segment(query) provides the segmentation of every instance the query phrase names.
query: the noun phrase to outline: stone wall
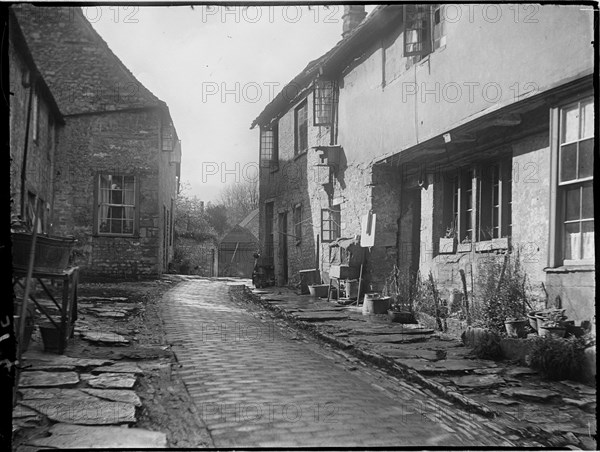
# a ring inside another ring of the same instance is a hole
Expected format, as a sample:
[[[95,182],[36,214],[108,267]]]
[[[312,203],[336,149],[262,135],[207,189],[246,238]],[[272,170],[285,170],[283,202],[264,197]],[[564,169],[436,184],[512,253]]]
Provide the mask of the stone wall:
[[[161,271],[159,251],[161,246],[159,198],[159,159],[163,158],[158,152],[159,134],[158,110],[146,109],[144,110],[69,117],[56,162],[56,191],[54,221],[56,232],[62,235],[73,235],[78,240],[75,251],[75,264],[80,265],[84,274],[90,274],[119,277],[157,276]],[[97,182],[97,175],[101,172],[112,174],[135,175],[139,193],[138,198],[139,222],[136,234],[132,237],[101,236],[94,228],[94,194]]]
[[[27,145],[27,160],[26,181],[24,190],[26,204],[33,200],[32,196],[36,196],[44,202],[43,211],[43,232],[53,232],[50,222],[53,208],[53,172],[56,145],[62,128],[62,119],[59,113],[52,108],[51,95],[41,80],[36,82],[36,69],[28,63],[24,53],[23,42],[15,41],[17,31],[13,29],[10,34],[9,51],[9,65],[8,63],[11,97],[10,120],[10,187],[12,200],[11,213],[20,215],[21,179],[27,127],[27,119],[30,100],[30,91],[33,90],[37,99],[38,112],[37,117],[37,138],[34,139],[34,129],[35,101],[32,96]]]

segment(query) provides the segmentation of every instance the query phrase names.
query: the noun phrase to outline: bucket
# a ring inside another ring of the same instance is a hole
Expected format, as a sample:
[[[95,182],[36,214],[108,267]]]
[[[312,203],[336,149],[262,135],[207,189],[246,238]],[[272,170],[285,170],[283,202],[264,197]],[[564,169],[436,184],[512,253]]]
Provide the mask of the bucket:
[[[379,293],[366,293],[365,296],[362,309],[362,313],[365,315],[372,314],[386,314],[390,306],[391,302],[391,297],[381,297]]]
[[[310,285],[308,286],[310,294],[310,295],[314,297],[325,297],[328,295],[328,291],[329,285]]]
[[[44,351],[51,353],[55,353],[59,354],[61,352],[60,347],[60,330],[51,323],[47,322],[39,325],[41,335],[44,346]]]

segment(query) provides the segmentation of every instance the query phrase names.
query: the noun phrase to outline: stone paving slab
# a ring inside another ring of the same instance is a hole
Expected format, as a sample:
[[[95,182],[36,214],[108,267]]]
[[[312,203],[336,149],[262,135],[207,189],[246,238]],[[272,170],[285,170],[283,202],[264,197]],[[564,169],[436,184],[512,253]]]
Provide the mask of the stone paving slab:
[[[19,387],[25,388],[36,387],[54,387],[75,386],[79,381],[79,377],[77,373],[69,371],[65,372],[37,371],[24,371],[19,378]]]
[[[291,314],[295,319],[303,321],[314,322],[330,320],[345,319],[349,316],[345,313],[338,312],[332,311],[313,311],[311,312],[307,312],[293,313]]]
[[[25,394],[21,404],[42,414],[55,422],[90,425],[98,425],[132,423],[136,421],[134,404],[103,400],[75,389],[68,390],[64,389],[53,393],[51,397],[36,398],[34,394]]]
[[[86,331],[81,334],[83,339],[91,342],[98,343],[114,345],[127,345],[130,341],[122,335],[115,333],[110,333],[95,331]]]
[[[439,374],[458,373],[462,373],[478,369],[498,366],[494,363],[478,360],[455,360],[449,359],[433,362],[416,359],[404,359],[402,360],[394,360],[400,364],[407,366],[421,373]]]
[[[429,337],[429,335],[415,334],[399,334],[389,334],[367,335],[362,335],[353,337],[358,341],[362,341],[374,343],[402,343],[419,342],[426,341]]]
[[[113,363],[114,361],[110,359],[80,358],[76,358],[64,355],[60,355],[45,353],[34,351],[29,351],[24,354],[23,358],[25,362],[25,365],[36,363],[36,364],[47,363],[53,365],[66,365],[73,366],[80,369],[90,367],[107,365]]]
[[[121,402],[130,404],[138,407],[142,405],[142,403],[138,395],[134,391],[130,390],[104,389],[82,388],[81,387],[81,391],[96,397],[108,400]]]
[[[138,375],[143,374],[143,370],[134,362],[125,362],[121,361],[107,366],[103,366],[92,369],[90,373],[127,373],[134,374]]]
[[[86,374],[81,374],[81,378],[90,386],[93,388],[106,389],[130,389],[135,386],[137,379],[134,374],[122,373],[103,373],[98,375]]]
[[[544,389],[527,389],[519,388],[517,389],[508,389],[501,392],[501,394],[508,397],[526,400],[542,402],[548,402],[554,399],[559,399],[562,397],[558,393],[550,390]]]
[[[499,386],[505,384],[505,380],[501,377],[495,374],[489,375],[469,375],[453,377],[450,377],[449,380],[456,385],[460,387],[473,388],[490,388]]]
[[[166,434],[137,428],[131,428],[125,429],[117,427],[90,427],[65,424],[56,424],[50,428],[51,436],[44,438],[39,438],[31,441],[27,444],[40,447],[61,448],[77,448],[81,449],[104,448],[128,449],[129,448],[165,448],[167,444]]]

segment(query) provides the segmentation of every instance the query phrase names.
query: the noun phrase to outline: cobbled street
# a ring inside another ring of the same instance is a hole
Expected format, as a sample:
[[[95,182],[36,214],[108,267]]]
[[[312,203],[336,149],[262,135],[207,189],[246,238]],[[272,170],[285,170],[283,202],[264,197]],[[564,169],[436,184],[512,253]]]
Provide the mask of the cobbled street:
[[[205,422],[216,447],[371,446],[489,446],[512,445],[486,425],[487,419],[452,406],[449,402],[430,396],[415,386],[368,367],[286,327],[255,306],[233,301],[230,296],[228,282],[190,278],[166,294],[162,306],[167,338],[180,364],[179,370],[200,415]]]

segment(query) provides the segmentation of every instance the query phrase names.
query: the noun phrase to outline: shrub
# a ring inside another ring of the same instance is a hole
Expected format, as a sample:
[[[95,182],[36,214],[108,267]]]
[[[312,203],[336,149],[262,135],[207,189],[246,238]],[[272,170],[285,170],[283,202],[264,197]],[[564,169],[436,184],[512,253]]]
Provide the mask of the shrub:
[[[500,345],[500,338],[495,334],[490,332],[484,336],[482,340],[473,348],[472,352],[476,357],[480,359],[499,360],[502,358],[502,351]]]
[[[529,361],[530,367],[541,372],[546,377],[553,380],[573,379],[577,379],[581,378],[584,367],[585,359],[584,351],[585,347],[584,341],[580,338],[573,337],[565,338],[561,338],[549,335],[549,336],[531,338],[532,345],[530,350]]]
[[[475,325],[479,325],[499,334],[503,334],[505,330],[504,325],[505,320],[510,317],[522,318],[526,311],[525,306],[527,299],[526,287],[527,279],[526,273],[522,268],[518,252],[506,254],[503,259],[483,259],[479,262],[478,275],[479,294],[473,306],[471,317]]]

